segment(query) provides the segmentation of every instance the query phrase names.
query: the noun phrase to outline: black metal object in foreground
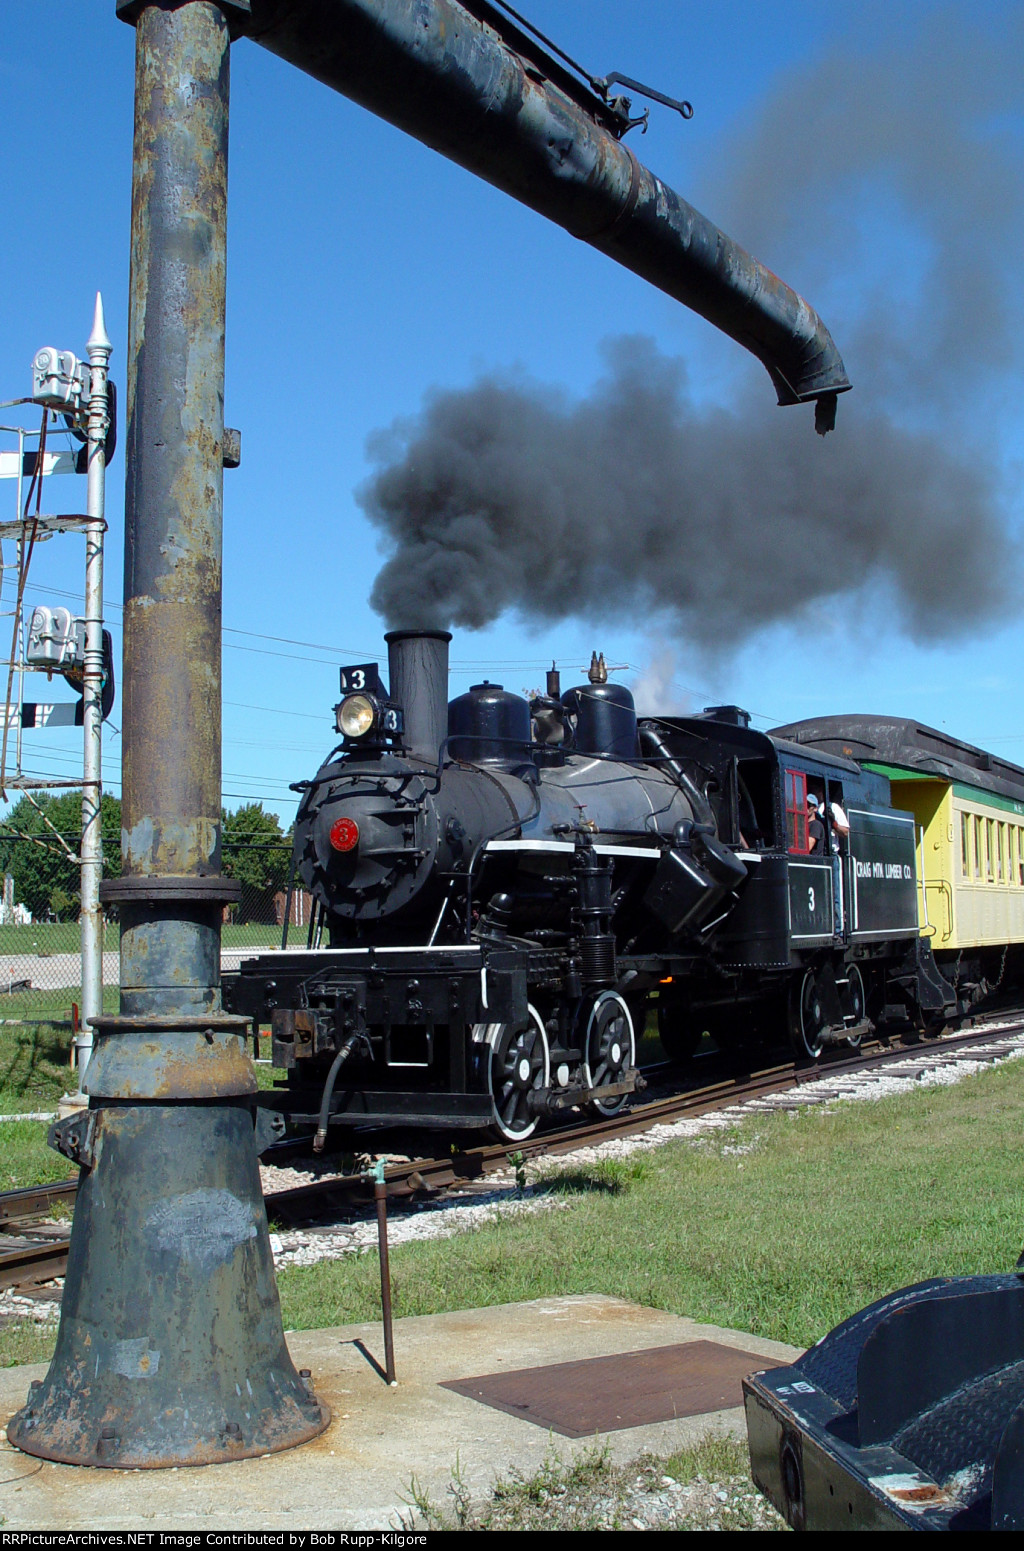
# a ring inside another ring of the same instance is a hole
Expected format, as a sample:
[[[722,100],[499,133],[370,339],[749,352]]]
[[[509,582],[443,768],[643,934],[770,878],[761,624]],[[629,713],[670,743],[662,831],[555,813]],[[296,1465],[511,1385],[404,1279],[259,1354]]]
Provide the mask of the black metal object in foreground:
[[[291,1363],[283,1333],[256,1156],[271,1136],[256,1128],[254,1074],[242,1043],[247,1021],[220,1011],[220,917],[235,887],[220,876],[220,626],[229,31],[223,8],[209,0],[139,5],[137,19],[125,575],[124,876],[102,891],[121,913],[121,1016],[96,1021],[96,1045],[86,1079],[90,1109],[53,1128],[51,1141],[82,1168],[57,1348],[48,1373],[7,1429],[11,1442],[30,1453],[71,1463],[141,1467],[213,1463],[289,1447],[322,1431],[330,1418]]]
[[[794,1528],[812,1530],[892,1529],[1007,1530],[1024,1528],[1024,1285],[1015,1274],[938,1280],[902,1290],[851,1317],[793,1365],[753,1376],[743,1383],[754,1481]]]
[[[767,368],[782,404],[818,400],[817,428],[824,433],[834,421],[836,395],[850,386],[841,357],[824,324],[803,299],[642,165],[618,139],[629,123],[617,119],[606,101],[570,79],[561,65],[478,0],[307,0],[250,0],[251,18],[239,21],[243,31],[257,42],[521,201],[694,310],[757,356]]]

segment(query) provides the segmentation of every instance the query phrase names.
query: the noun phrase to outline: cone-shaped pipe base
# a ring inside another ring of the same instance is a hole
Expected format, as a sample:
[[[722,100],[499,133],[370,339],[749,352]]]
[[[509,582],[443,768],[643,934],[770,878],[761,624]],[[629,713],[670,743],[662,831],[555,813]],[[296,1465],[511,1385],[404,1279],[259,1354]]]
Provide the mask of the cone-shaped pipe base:
[[[285,1344],[253,1137],[252,1110],[244,1103],[112,1106],[96,1109],[90,1166],[83,1168],[77,1200],[58,1340],[49,1371],[7,1428],[10,1442],[27,1453],[62,1462],[125,1468],[153,1468],[221,1462],[290,1448],[321,1433],[331,1416],[294,1368]]]

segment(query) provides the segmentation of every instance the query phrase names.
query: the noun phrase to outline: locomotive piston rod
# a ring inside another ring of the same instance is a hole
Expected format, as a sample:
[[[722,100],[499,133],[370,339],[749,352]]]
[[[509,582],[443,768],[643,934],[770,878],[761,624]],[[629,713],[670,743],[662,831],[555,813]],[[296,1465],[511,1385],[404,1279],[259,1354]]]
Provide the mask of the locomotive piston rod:
[[[841,357],[827,329],[812,308],[795,292],[639,162],[617,137],[628,126],[616,123],[605,101],[563,78],[566,72],[531,49],[529,57],[496,30],[501,21],[489,6],[476,6],[488,19],[475,15],[472,0],[357,0],[249,0],[250,17],[239,25],[256,42],[445,155],[601,251],[693,310],[752,352],[769,371],[781,405],[817,400],[816,426],[824,434],[834,423],[836,395],[851,387]]]

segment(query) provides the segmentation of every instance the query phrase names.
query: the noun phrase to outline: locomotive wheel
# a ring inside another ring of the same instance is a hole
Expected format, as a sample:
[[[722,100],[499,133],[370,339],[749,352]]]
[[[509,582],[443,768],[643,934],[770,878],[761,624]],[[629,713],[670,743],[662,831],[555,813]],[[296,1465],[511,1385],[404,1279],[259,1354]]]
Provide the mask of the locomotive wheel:
[[[502,1141],[520,1141],[532,1136],[540,1118],[530,1110],[529,1095],[550,1086],[550,1048],[543,1021],[534,1007],[529,1005],[527,1026],[519,1031],[510,1024],[496,1024],[488,1026],[485,1037],[492,1050],[488,1069],[494,1119],[490,1130]]]
[[[635,1034],[629,1008],[621,996],[611,991],[604,991],[596,997],[591,1010],[587,1027],[584,1075],[588,1087],[599,1089],[620,1082],[626,1071],[635,1064]],[[600,1116],[613,1116],[622,1110],[628,1099],[628,1094],[616,1094],[605,1100],[594,1098],[588,1104],[589,1109]]]
[[[848,1015],[852,1017],[855,1023],[863,1020],[866,1015],[866,994],[862,974],[857,964],[848,964],[846,970],[849,984],[847,993]],[[848,1037],[846,1043],[850,1048],[856,1049],[860,1046],[862,1035],[858,1034]]]
[[[818,1060],[824,1047],[825,1015],[814,972],[809,969],[793,989],[790,1013],[790,1035],[792,1047],[797,1057]]]

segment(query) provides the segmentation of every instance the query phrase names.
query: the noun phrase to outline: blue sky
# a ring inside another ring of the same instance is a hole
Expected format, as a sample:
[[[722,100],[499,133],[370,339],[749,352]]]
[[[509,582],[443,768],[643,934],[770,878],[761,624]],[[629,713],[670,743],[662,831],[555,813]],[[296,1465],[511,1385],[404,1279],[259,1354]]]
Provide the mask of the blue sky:
[[[243,467],[225,475],[224,789],[229,807],[252,797],[290,818],[288,782],[309,775],[329,745],[339,663],[381,655],[383,625],[367,603],[382,552],[353,492],[368,476],[367,437],[419,408],[431,388],[463,388],[483,371],[513,371],[582,397],[601,373],[601,342],[614,335],[649,335],[663,354],[684,359],[694,399],[731,408],[751,386],[772,404],[768,376],[735,345],[630,273],[250,43],[232,53],[226,420],[242,430]],[[776,218],[796,174],[814,194],[817,166],[829,160],[807,106],[807,165],[780,164],[751,187],[749,153],[780,104],[810,102],[824,60],[864,81],[864,125],[885,141],[871,70],[915,47],[944,17],[998,51],[1015,11],[995,2],[950,11],[902,0],[884,6],[785,4],[529,0],[526,13],[597,74],[617,69],[694,103],[692,122],[655,107],[648,135],[629,139],[639,158],[805,294],[831,328],[859,392],[888,396],[909,425],[930,423],[997,474],[1007,543],[988,558],[996,574],[1017,573],[1012,543],[1021,514],[1020,356],[964,374],[962,401],[940,406],[934,382],[858,380],[856,355],[871,319],[928,305],[927,274],[944,239],[868,146],[864,166],[820,190],[818,227]],[[538,686],[552,657],[569,683],[597,646],[633,681],[660,682],[667,710],[735,700],[768,724],[844,710],[913,715],[1024,763],[1024,718],[1017,683],[1024,629],[1012,610],[998,621],[958,620],[956,639],[917,643],[902,631],[883,582],[837,577],[837,596],[713,656],[669,635],[658,618],[571,617],[543,628],[513,616],[452,641],[452,693],[486,676],[518,691]],[[28,391],[30,359],[43,343],[83,352],[96,288],[102,289],[118,384],[125,383],[134,35],[106,0],[51,7],[34,0],[4,0],[0,65],[4,239],[0,246],[0,399]],[[70,536],[42,546],[32,561],[29,604],[81,588],[82,544]],[[120,449],[108,475],[107,617],[119,643],[124,463]],[[993,88],[991,115],[975,103],[973,121],[1011,160],[1021,147],[1021,98]],[[26,735],[26,769],[73,775],[81,746],[65,733]],[[84,502],[84,480],[51,480],[45,506],[74,511]],[[105,781],[119,791],[119,703],[105,738]],[[993,212],[993,249],[1000,241],[998,186],[982,207]],[[949,88],[940,60],[933,73],[936,104]],[[9,516],[14,491],[0,482],[0,515]],[[623,565],[642,564],[623,535]]]

